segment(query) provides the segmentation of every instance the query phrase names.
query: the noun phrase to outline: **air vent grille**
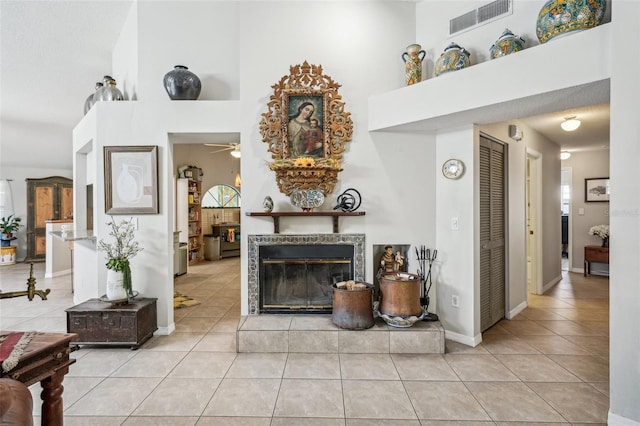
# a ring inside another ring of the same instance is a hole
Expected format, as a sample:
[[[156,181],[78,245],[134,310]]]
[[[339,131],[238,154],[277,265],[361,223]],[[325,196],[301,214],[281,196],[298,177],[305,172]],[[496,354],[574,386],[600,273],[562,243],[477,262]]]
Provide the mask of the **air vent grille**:
[[[471,29],[494,20],[504,15],[511,14],[512,12],[512,0],[496,0],[492,2],[450,20],[450,35]]]

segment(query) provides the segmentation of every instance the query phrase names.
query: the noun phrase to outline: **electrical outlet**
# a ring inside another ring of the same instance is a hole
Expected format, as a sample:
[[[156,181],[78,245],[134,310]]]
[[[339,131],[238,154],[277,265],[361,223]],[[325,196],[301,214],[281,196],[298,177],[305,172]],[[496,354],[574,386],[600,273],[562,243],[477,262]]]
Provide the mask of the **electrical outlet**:
[[[452,295],[451,299],[451,303],[452,307],[454,307],[458,308],[459,306],[459,296],[457,295]]]

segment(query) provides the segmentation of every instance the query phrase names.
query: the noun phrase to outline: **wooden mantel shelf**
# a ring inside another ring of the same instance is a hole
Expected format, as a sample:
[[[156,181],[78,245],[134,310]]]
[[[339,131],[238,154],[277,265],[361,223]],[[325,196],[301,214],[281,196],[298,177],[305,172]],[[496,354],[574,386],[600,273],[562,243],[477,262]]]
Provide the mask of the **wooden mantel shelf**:
[[[310,212],[247,212],[246,216],[265,217],[272,217],[274,224],[274,233],[279,233],[279,221],[280,217],[333,217],[333,233],[339,233],[339,217],[348,216],[364,216],[367,212],[353,212],[331,211],[312,211]]]

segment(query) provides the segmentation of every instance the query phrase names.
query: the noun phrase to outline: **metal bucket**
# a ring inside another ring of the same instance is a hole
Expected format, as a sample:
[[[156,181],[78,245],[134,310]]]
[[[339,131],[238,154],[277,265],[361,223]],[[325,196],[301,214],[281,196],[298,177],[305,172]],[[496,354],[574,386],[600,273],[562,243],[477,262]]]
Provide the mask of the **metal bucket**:
[[[422,308],[420,304],[420,289],[421,281],[419,275],[407,273],[384,273],[380,280],[380,286],[381,298],[379,306],[379,311],[383,314],[402,317],[419,316],[422,314]]]
[[[369,284],[364,284],[368,287],[364,289],[354,290],[339,289],[333,286],[333,300],[332,323],[337,326],[344,329],[359,330],[371,328],[374,324],[372,301],[372,296],[373,286]]]

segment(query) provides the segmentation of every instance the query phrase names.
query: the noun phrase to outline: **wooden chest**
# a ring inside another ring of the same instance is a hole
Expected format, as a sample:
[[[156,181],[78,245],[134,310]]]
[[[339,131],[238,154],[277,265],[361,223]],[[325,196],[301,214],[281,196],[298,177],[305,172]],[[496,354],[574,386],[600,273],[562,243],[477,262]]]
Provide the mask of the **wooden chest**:
[[[90,299],[83,303],[67,309],[67,332],[79,334],[73,344],[110,345],[131,345],[132,349],[136,349],[152,336],[157,327],[157,315],[156,298],[141,298],[124,305],[115,305],[95,299]]]

